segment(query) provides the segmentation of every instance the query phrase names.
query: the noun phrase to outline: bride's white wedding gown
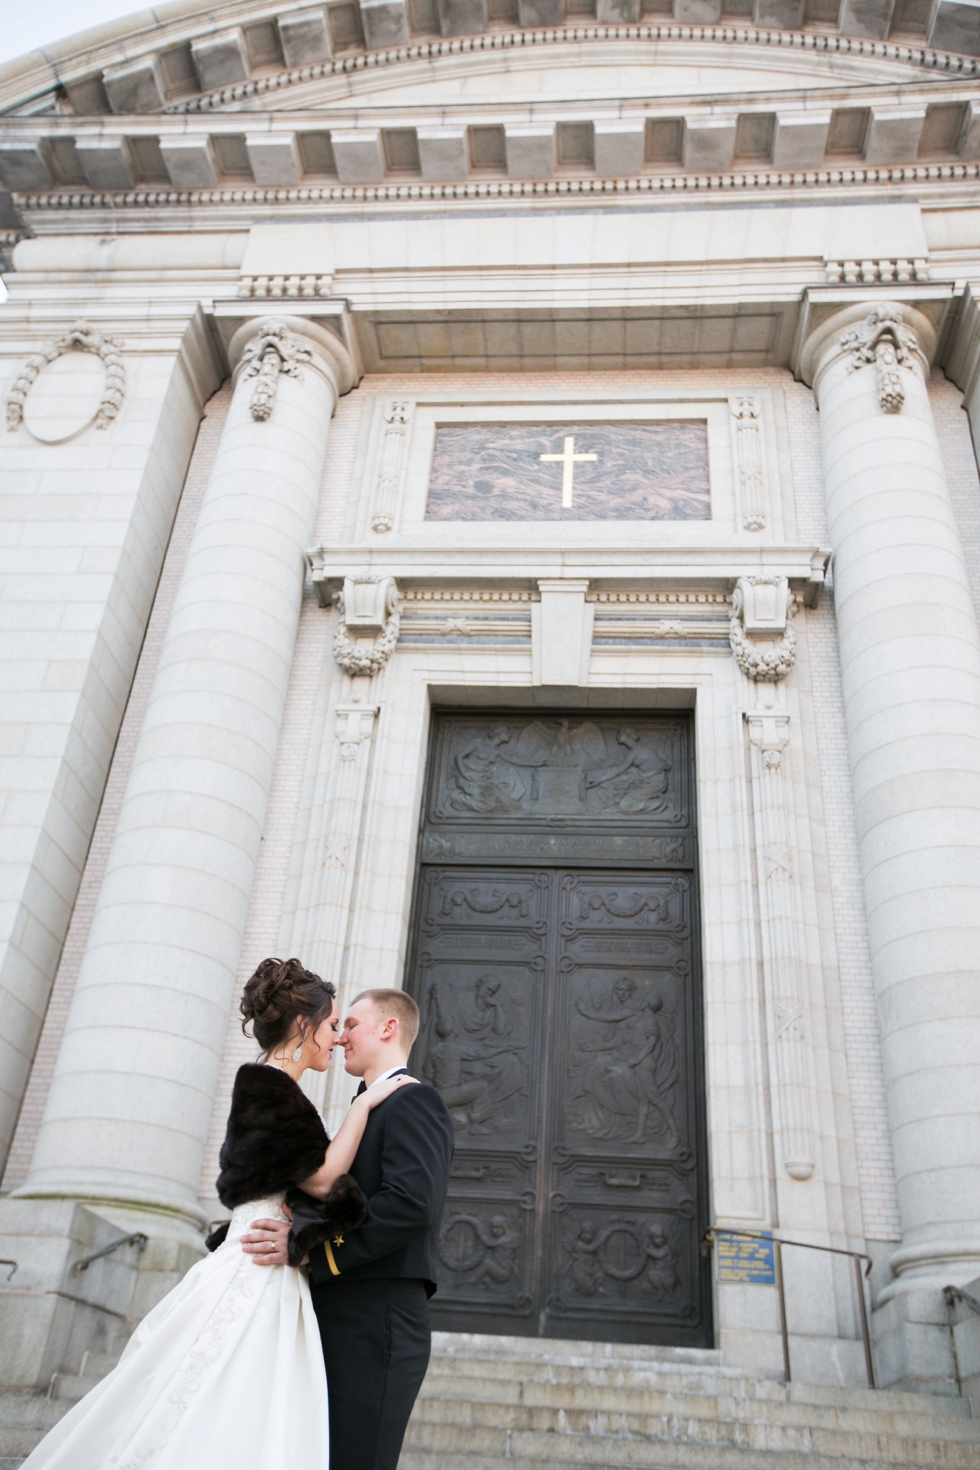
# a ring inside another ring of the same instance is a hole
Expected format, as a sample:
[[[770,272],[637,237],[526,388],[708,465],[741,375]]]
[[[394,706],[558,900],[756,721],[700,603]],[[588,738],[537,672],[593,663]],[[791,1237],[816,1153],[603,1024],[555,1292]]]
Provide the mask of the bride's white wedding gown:
[[[326,1470],[328,1463],[328,1413],[326,1377],[318,1329],[305,1273],[290,1267],[258,1267],[242,1249],[240,1239],[256,1218],[282,1218],[282,1194],[235,1208],[225,1243],[198,1264],[138,1326],[115,1369],[65,1416],[26,1461],[22,1470]]]

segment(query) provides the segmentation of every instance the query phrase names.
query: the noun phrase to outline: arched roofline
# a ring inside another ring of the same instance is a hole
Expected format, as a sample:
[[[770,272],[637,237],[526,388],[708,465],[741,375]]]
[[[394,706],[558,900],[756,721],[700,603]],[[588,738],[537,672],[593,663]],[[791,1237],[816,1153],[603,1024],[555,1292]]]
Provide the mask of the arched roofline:
[[[442,34],[412,33],[406,0],[359,8],[348,0],[328,0],[322,5],[228,1],[203,8],[198,0],[174,0],[167,5],[93,28],[0,66],[0,114],[68,111],[83,115],[205,111],[296,87],[316,76],[378,68],[419,60],[424,64],[468,51],[493,53],[576,43],[686,44],[787,50],[851,58],[932,76],[976,76],[980,70],[980,6],[955,0],[935,0],[928,29],[921,34],[891,32],[895,0],[864,0],[860,23],[848,21],[850,0],[841,0],[838,27],[801,25],[803,0],[754,0],[756,16],[766,15],[767,25],[748,17],[721,15],[722,0],[674,0],[674,18],[651,15],[632,23],[603,25],[581,15],[551,26],[476,26],[487,0],[437,0]],[[713,4],[719,11],[718,23],[692,24],[681,18],[691,8],[708,12]],[[564,0],[517,0],[540,11],[550,5],[560,17]],[[869,26],[867,16],[879,4],[883,15]],[[615,0],[620,10],[641,0]]]

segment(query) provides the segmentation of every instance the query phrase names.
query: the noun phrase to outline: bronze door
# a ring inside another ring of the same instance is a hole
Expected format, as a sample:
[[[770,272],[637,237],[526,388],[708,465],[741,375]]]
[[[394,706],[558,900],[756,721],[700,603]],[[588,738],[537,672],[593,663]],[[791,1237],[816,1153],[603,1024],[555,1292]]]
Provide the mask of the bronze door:
[[[684,716],[459,716],[437,717],[425,808],[409,987],[422,1009],[422,1028],[411,1065],[441,1091],[455,1119],[457,1146],[440,1245],[441,1275],[432,1313],[435,1325],[456,1330],[710,1346],[710,1287],[698,1244],[707,1221],[690,725]]]

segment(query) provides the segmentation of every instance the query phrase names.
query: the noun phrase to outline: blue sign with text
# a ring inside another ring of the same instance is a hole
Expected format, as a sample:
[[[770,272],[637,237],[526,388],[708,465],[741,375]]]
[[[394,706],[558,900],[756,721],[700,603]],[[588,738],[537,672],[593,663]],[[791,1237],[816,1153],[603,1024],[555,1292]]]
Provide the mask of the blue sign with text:
[[[776,1285],[774,1246],[771,1232],[760,1232],[759,1237],[749,1237],[718,1231],[715,1235],[716,1267],[717,1282],[722,1283],[732,1283],[770,1285]]]

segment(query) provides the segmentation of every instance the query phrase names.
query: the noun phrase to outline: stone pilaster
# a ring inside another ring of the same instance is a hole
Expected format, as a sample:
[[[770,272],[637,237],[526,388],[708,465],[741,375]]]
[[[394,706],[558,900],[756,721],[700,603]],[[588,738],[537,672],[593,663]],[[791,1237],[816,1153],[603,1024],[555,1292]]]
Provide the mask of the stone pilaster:
[[[280,729],[303,588],[305,550],[311,538],[331,419],[338,396],[352,387],[353,370],[345,349],[333,336],[304,318],[260,318],[242,325],[230,345],[236,388],[173,613],[99,900],[30,1175],[20,1197],[83,1201],[126,1228],[194,1241],[203,1221],[197,1201],[197,1186]]]
[[[980,640],[927,389],[935,332],[926,314],[901,300],[855,300],[826,315],[802,343],[799,374],[813,386],[819,410],[849,749],[902,1224],[902,1242],[891,1263],[896,1279],[878,1298],[881,1381],[939,1392],[950,1391],[941,1286],[971,1280],[980,1266],[980,1171],[977,1152],[977,1100],[980,1095],[980,791]]]

